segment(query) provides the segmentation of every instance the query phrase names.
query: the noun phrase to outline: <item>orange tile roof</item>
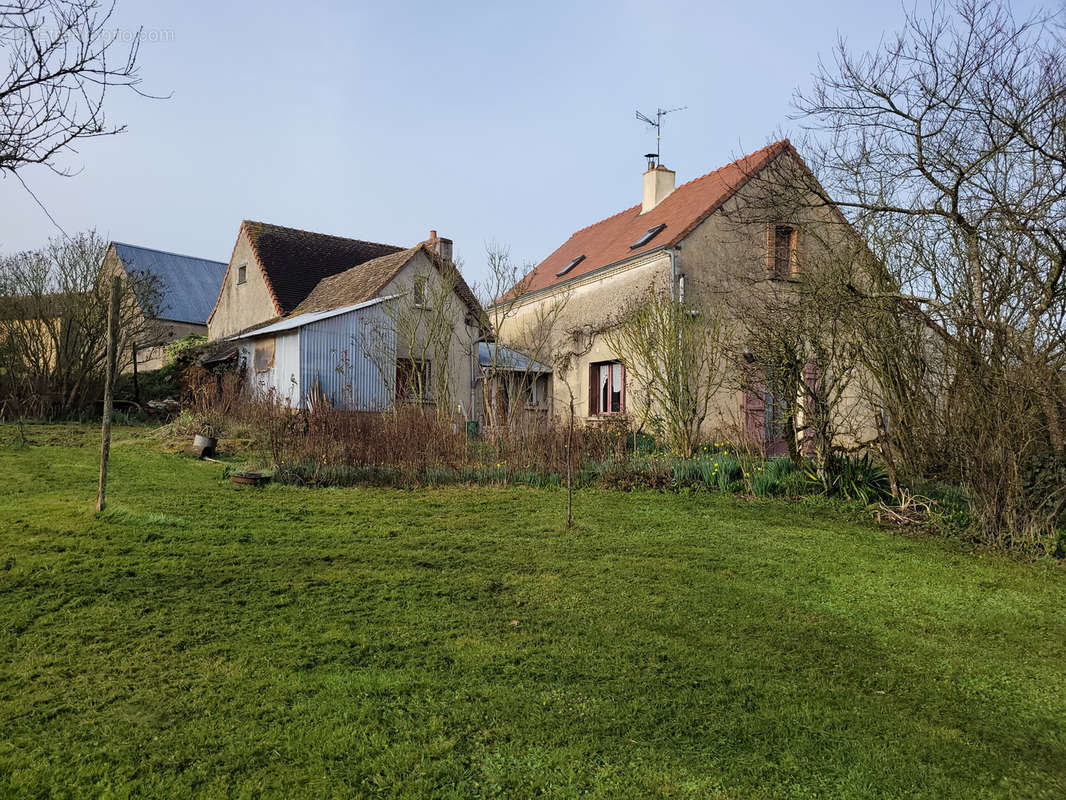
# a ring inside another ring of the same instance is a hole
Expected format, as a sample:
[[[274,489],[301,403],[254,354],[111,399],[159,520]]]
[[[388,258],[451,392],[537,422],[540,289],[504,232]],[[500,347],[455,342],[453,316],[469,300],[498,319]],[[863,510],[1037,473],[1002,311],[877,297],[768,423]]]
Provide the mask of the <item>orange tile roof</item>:
[[[568,282],[608,265],[657,249],[675,245],[711,214],[718,209],[741,187],[775,157],[784,151],[796,152],[785,138],[714,171],[679,186],[655,208],[642,216],[639,204],[576,232],[561,246],[524,277],[518,285],[522,293],[535,292]],[[659,225],[666,225],[662,231],[641,247],[631,249],[631,245],[638,240],[650,229]],[[585,258],[562,276],[557,274],[582,254]]]

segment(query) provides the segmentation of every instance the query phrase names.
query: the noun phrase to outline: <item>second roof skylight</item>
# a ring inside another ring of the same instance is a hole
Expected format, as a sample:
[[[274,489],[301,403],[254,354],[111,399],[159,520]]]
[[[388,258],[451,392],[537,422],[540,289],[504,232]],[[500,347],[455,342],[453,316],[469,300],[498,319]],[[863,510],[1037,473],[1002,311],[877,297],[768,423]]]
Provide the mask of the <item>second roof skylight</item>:
[[[665,223],[652,227],[635,242],[630,247],[630,249],[636,249],[646,244],[666,227]]]

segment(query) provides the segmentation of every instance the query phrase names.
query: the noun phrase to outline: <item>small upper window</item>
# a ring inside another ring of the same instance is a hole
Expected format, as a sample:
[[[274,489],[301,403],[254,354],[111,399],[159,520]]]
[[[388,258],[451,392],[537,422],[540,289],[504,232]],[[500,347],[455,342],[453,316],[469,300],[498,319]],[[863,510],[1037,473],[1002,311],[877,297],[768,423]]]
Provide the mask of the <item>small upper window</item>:
[[[652,227],[635,242],[630,247],[630,249],[635,249],[646,244],[651,240],[666,227],[665,223]]]
[[[238,267],[237,276],[237,283],[242,284],[246,283],[247,279],[247,265],[242,265]]]
[[[413,302],[415,306],[421,307],[426,305],[426,284],[427,278],[424,276],[415,276],[413,283]]]
[[[581,254],[572,260],[563,268],[556,273],[557,277],[561,277],[565,275],[585,259],[585,255]]]
[[[773,258],[773,277],[778,278],[787,278],[793,270],[795,256],[796,232],[793,227],[785,225],[777,225],[774,231]]]

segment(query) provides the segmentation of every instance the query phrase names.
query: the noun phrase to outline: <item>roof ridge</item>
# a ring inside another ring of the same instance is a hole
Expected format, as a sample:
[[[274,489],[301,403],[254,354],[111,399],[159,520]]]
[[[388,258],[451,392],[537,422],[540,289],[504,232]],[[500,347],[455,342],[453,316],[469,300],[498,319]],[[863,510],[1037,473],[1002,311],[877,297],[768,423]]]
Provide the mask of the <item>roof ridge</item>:
[[[755,158],[776,148],[786,149],[792,143],[786,138],[772,143],[752,152],[734,159],[734,160],[714,170],[703,175],[692,178],[684,183],[677,186],[674,191],[679,190],[684,187],[711,177],[725,170],[735,167],[744,161]]]
[[[227,262],[223,262],[197,256],[159,249],[115,240],[111,240],[110,244],[117,245],[169,255],[177,256],[183,258],[188,258],[220,265],[227,266]]]
[[[354,270],[361,269],[368,265],[383,259],[392,259],[410,252],[410,257],[415,256],[415,252],[423,246],[423,242],[418,245],[376,257],[352,266],[340,272],[327,276],[320,281],[319,284],[337,279],[349,273]],[[404,260],[400,265],[407,264]]]
[[[525,285],[536,287],[528,291],[546,290],[579,278],[603,267],[640,257],[653,250],[673,247],[735,196],[770,164],[785,155],[797,153],[790,141],[784,138],[765,145],[749,153],[734,157],[731,161],[675,187],[656,207],[643,214],[641,205],[634,205],[579,229],[524,276],[516,286]],[[577,254],[588,255],[581,268],[561,281],[558,269]],[[643,228],[648,226],[657,231],[668,228],[667,235],[652,243]],[[642,245],[631,244],[634,239]]]
[[[305,229],[254,220],[246,219],[242,222],[247,225],[252,225],[275,228],[313,236],[323,237],[361,244],[371,245],[381,247],[391,247],[399,251],[405,249],[397,245],[381,242],[376,242],[368,240],[357,239],[350,237],[313,231]]]

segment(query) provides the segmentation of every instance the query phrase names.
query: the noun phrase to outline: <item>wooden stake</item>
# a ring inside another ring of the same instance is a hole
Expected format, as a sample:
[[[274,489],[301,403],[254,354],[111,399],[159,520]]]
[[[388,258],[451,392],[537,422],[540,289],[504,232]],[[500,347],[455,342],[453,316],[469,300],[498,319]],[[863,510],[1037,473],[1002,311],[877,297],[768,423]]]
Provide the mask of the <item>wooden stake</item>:
[[[133,372],[132,372],[134,392],[134,401],[140,406],[140,398],[138,372],[138,353],[136,340],[132,344],[132,360]]]
[[[572,462],[572,444],[574,429],[574,401],[572,392],[571,391],[569,406],[569,420],[567,442],[567,495],[568,503],[567,526],[569,529],[573,524],[573,517]]]
[[[109,457],[113,406],[113,392],[116,370],[118,365],[117,352],[119,307],[121,288],[121,278],[115,275],[112,281],[111,294],[109,308],[105,373],[104,401],[102,427],[101,462],[97,507],[98,513],[105,509],[106,486]]]

